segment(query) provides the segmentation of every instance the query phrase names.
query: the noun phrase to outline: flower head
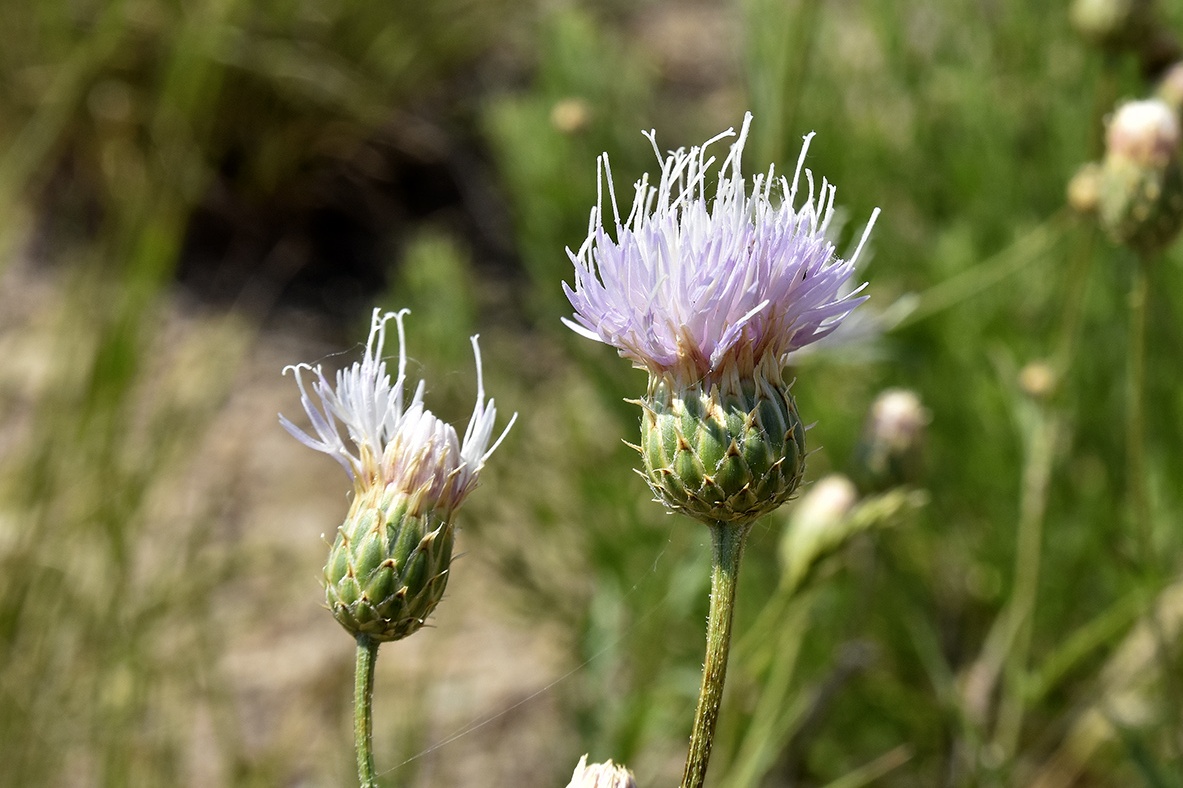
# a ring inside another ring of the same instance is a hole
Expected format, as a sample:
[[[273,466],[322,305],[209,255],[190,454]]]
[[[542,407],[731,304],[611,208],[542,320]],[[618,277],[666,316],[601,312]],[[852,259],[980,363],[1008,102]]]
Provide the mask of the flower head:
[[[898,486],[919,483],[924,475],[925,437],[931,416],[916,393],[908,389],[891,388],[883,391],[876,397],[867,415],[855,458],[856,477],[864,491],[882,491]]]
[[[442,598],[449,577],[454,535],[453,513],[475,487],[480,470],[511,427],[517,415],[490,446],[496,410],[492,400],[485,401],[478,337],[472,337],[477,369],[477,402],[462,441],[452,426],[434,416],[423,404],[424,382],[418,383],[409,402],[405,402],[406,358],[403,318],[407,311],[384,314],[375,309],[364,359],[337,373],[335,388],[319,366],[292,365],[304,407],[316,438],[280,415],[281,425],[306,446],[334,457],[354,481],[354,496],[344,522],[339,526],[324,570],[326,601],[335,618],[354,636],[364,635],[378,642],[402,639],[420,629]],[[393,384],[382,359],[387,324],[393,318],[399,333],[398,372]],[[309,387],[304,380],[305,371],[313,377]]]
[[[1109,122],[1106,133],[1106,152],[1100,168],[1098,214],[1102,224],[1114,239],[1145,255],[1153,255],[1170,244],[1183,226],[1183,137],[1178,114],[1163,99],[1153,99],[1126,102],[1118,108]]]
[[[737,135],[731,128],[699,147],[676,150],[662,158],[652,131],[647,135],[663,168],[656,186],[645,176],[636,184],[632,210],[622,221],[606,153],[598,161],[600,199],[591,212],[588,236],[577,252],[567,251],[575,267],[575,286],[563,285],[576,314],[564,323],[581,335],[614,346],[626,357],[655,376],[672,374],[685,382],[716,378],[722,369],[734,366],[745,376],[769,357],[782,366],[787,354],[827,335],[865,298],[841,288],[852,275],[858,250],[849,262],[839,259],[825,233],[832,216],[835,188],[823,179],[817,188],[811,172],[803,166],[812,133],[805,140],[792,181],[770,170],[753,178],[750,191],[741,170],[741,158],[751,122],[750,112],[718,171],[717,184],[709,177],[715,158],[706,152],[714,142]],[[606,180],[612,216],[609,228],[605,227],[603,185]],[[802,173],[809,188],[804,204],[795,208]],[[874,214],[863,236],[864,243],[874,221]]]
[[[804,428],[782,373],[788,354],[830,334],[864,298],[846,285],[877,213],[873,214],[851,261],[839,259],[825,233],[833,214],[834,187],[823,179],[819,187],[804,163],[811,135],[806,137],[792,180],[777,176],[773,168],[753,179],[749,190],[740,166],[752,117],[750,112],[714,180],[710,175],[716,159],[706,153],[712,144],[736,135],[732,128],[690,151],[679,149],[662,158],[652,131],[647,135],[663,168],[654,186],[646,176],[636,183],[632,211],[622,221],[606,154],[599,159],[600,198],[591,212],[588,235],[578,252],[567,251],[575,267],[575,286],[563,285],[576,314],[564,323],[581,335],[609,344],[651,374],[642,416],[640,452],[647,481],[661,503],[705,522],[745,527],[790,499],[801,481],[805,455]],[[612,231],[605,229],[603,184],[607,181]],[[802,173],[808,188],[803,205],[795,207]]]
[[[1173,158],[1178,157],[1181,139],[1180,121],[1178,115],[1164,100],[1154,98],[1146,100],[1130,101],[1122,104],[1113,115],[1106,130],[1106,155],[1126,158],[1145,167],[1160,167]]]
[[[516,420],[516,413],[500,436],[490,446],[496,415],[494,400],[485,401],[480,350],[477,335],[470,338],[476,359],[477,401],[462,441],[454,428],[424,407],[424,381],[419,381],[409,402],[405,402],[406,354],[403,318],[408,310],[384,314],[375,309],[364,359],[337,373],[335,388],[318,365],[297,364],[284,369],[293,372],[301,393],[301,401],[317,437],[310,436],[281,414],[281,425],[304,445],[332,456],[342,465],[359,490],[378,486],[416,497],[417,508],[441,506],[451,511],[475,488],[479,472]],[[397,378],[392,382],[382,355],[389,320],[396,322],[399,344]],[[304,379],[305,371],[313,378],[309,386]],[[349,440],[342,438],[342,425]]]

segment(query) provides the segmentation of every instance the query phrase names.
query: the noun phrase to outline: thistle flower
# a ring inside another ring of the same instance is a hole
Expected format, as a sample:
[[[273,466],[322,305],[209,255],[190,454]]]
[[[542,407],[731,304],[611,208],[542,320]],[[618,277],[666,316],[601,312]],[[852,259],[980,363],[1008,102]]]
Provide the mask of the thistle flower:
[[[1170,243],[1183,225],[1183,134],[1177,112],[1160,98],[1127,102],[1118,108],[1109,123],[1106,136],[1106,151],[1101,170],[1098,209],[1101,222],[1113,238],[1143,254],[1152,254]]]
[[[565,324],[582,336],[611,345],[651,376],[643,408],[641,452],[649,485],[664,504],[708,522],[749,523],[790,498],[803,471],[804,430],[782,372],[789,354],[828,335],[865,297],[842,287],[852,275],[858,252],[848,261],[839,259],[825,232],[833,214],[834,187],[823,179],[819,186],[803,164],[812,135],[806,136],[793,178],[778,177],[772,167],[752,180],[750,192],[740,163],[751,122],[750,112],[713,181],[710,145],[736,135],[732,128],[697,147],[660,154],[653,131],[647,134],[662,168],[656,186],[645,176],[636,183],[632,209],[622,220],[606,153],[598,161],[599,198],[590,215],[588,236],[577,252],[567,251],[575,267],[574,286],[563,287],[576,313]],[[803,205],[796,207],[802,173],[808,188]],[[605,182],[612,216],[605,228]],[[875,219],[874,213],[859,245],[860,251]]]
[[[280,424],[302,444],[336,458],[354,483],[354,497],[344,523],[339,528],[325,568],[326,598],[335,618],[353,635],[365,634],[377,642],[400,639],[418,630],[443,596],[452,552],[454,512],[476,486],[482,466],[504,438],[516,418],[516,413],[497,440],[492,440],[496,411],[493,400],[485,400],[478,336],[471,337],[477,368],[477,401],[462,441],[452,426],[438,418],[423,406],[424,382],[420,380],[409,402],[405,402],[406,354],[403,318],[408,310],[384,314],[375,309],[364,359],[337,373],[334,387],[319,366],[300,364],[284,368],[294,374],[315,438],[281,415]],[[389,320],[396,322],[399,342],[397,377],[393,384],[382,357]],[[313,379],[306,385],[305,372]]]
[[[856,477],[864,491],[883,491],[898,486],[918,483],[923,476],[926,432],[931,416],[916,393],[908,389],[891,388],[883,391],[875,399],[867,415],[855,456]]]

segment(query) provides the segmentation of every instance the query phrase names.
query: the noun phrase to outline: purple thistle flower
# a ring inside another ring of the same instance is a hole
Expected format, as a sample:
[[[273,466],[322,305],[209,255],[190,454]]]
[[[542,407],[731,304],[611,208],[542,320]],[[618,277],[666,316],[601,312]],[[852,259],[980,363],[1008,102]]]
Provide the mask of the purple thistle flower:
[[[485,400],[478,336],[471,337],[477,368],[477,401],[462,441],[452,425],[439,419],[423,405],[424,381],[419,381],[409,403],[404,403],[406,376],[406,352],[403,319],[409,310],[384,314],[375,309],[364,359],[337,373],[335,388],[318,365],[299,364],[284,368],[293,372],[301,394],[301,401],[316,437],[304,431],[280,414],[281,425],[305,446],[332,456],[345,468],[359,493],[376,487],[413,497],[412,511],[439,509],[450,513],[475,488],[479,472],[516,421],[516,413],[498,438],[490,444],[497,412],[493,400]],[[397,379],[392,383],[382,356],[388,320],[396,321],[399,343]],[[304,371],[312,375],[311,394],[303,378]],[[349,439],[342,438],[341,425]]]
[[[775,175],[773,167],[753,179],[749,194],[740,161],[752,118],[750,112],[719,171],[712,201],[708,196],[708,173],[715,161],[706,151],[713,143],[736,135],[732,128],[698,146],[661,155],[652,130],[647,135],[663,168],[656,187],[646,174],[636,185],[632,210],[622,222],[606,153],[597,162],[599,200],[590,215],[588,236],[577,252],[567,251],[575,267],[575,286],[563,285],[576,314],[564,323],[581,335],[611,345],[655,378],[670,375],[684,384],[718,380],[726,370],[747,378],[773,360],[782,368],[789,353],[830,334],[866,296],[842,292],[879,211],[874,211],[852,259],[840,260],[825,233],[832,216],[835,188],[824,179],[816,190],[812,173],[803,166],[812,134],[806,136],[792,181]],[[606,181],[614,231],[605,228],[603,186]],[[809,189],[803,205],[795,207],[802,172]]]

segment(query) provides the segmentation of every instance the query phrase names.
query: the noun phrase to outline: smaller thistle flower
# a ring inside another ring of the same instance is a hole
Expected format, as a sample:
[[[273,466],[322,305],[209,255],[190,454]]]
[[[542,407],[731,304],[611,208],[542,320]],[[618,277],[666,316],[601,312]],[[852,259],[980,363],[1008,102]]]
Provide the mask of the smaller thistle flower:
[[[826,233],[833,212],[834,188],[824,179],[816,190],[812,173],[803,167],[811,135],[806,137],[792,182],[770,170],[753,178],[750,191],[739,166],[751,121],[750,113],[718,172],[717,186],[707,187],[714,160],[706,151],[714,142],[737,135],[732,128],[698,147],[661,154],[652,131],[647,135],[663,170],[656,186],[645,176],[636,184],[633,207],[622,221],[606,153],[598,161],[599,199],[590,216],[588,236],[577,252],[567,251],[575,267],[575,283],[563,287],[576,313],[565,325],[581,335],[613,346],[650,376],[647,395],[641,401],[643,474],[662,503],[704,521],[746,525],[787,501],[799,484],[804,464],[804,429],[782,374],[788,354],[828,335],[864,298],[843,288],[852,275],[858,252],[848,261],[838,259]],[[809,187],[805,204],[795,208],[802,172]],[[612,216],[605,229],[603,185],[606,181]],[[877,210],[867,225],[859,250],[872,227]]]
[[[637,788],[637,784],[633,775],[625,766],[615,764],[610,760],[604,763],[587,764],[587,754],[584,754],[573,773],[571,779],[566,788]]]
[[[281,425],[304,445],[332,456],[341,464],[354,483],[354,495],[348,515],[338,530],[325,569],[326,597],[334,616],[353,636],[364,634],[378,642],[400,639],[417,631],[441,599],[446,586],[453,545],[455,511],[477,485],[479,473],[516,420],[516,414],[491,446],[496,410],[493,400],[485,401],[478,336],[471,337],[477,367],[477,402],[462,441],[452,427],[423,406],[424,382],[420,381],[409,402],[405,403],[406,357],[403,312],[384,314],[375,309],[364,359],[337,373],[335,387],[327,380],[320,366],[302,364],[286,367],[294,373],[315,438],[281,415]],[[389,320],[396,322],[399,340],[398,372],[393,384],[382,357]],[[308,387],[303,376],[307,371],[313,379]]]
[[[926,432],[931,416],[915,392],[905,389],[892,388],[881,392],[873,402],[867,417],[856,453],[855,460],[859,485],[868,491],[881,491],[902,485],[918,483],[923,476]]]
[[[1101,167],[1098,212],[1102,223],[1113,239],[1143,254],[1152,254],[1170,243],[1183,225],[1183,164],[1180,121],[1177,112],[1160,99],[1127,102],[1117,109],[1107,128],[1105,156]]]

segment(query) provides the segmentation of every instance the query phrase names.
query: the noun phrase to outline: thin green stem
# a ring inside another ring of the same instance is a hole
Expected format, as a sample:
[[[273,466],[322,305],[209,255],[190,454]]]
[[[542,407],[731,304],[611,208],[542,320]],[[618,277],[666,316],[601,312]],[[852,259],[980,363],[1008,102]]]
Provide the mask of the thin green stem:
[[[1147,313],[1148,279],[1145,260],[1139,259],[1135,268],[1129,303],[1131,312],[1127,406],[1127,465],[1129,476],[1128,490],[1130,498],[1131,512],[1140,541],[1141,557],[1148,570],[1154,567],[1154,550],[1149,503],[1146,490],[1144,385],[1145,375],[1145,340]]]
[[[1127,466],[1129,475],[1128,490],[1131,513],[1139,539],[1143,571],[1148,574],[1156,589],[1162,585],[1161,570],[1154,538],[1154,524],[1147,486],[1145,419],[1145,399],[1146,333],[1148,310],[1150,258],[1139,255],[1134,272],[1130,295],[1129,388],[1127,394]],[[1157,658],[1169,707],[1180,710],[1183,696],[1175,677],[1174,654],[1160,619],[1158,605],[1153,603],[1148,613],[1148,622],[1155,638]],[[1183,755],[1176,744],[1173,755]]]
[[[804,702],[794,703],[791,693],[806,624],[812,605],[812,594],[793,598],[797,603],[776,607],[783,613],[775,627],[767,626],[760,629],[776,654],[768,666],[768,673],[759,698],[750,716],[751,722],[744,736],[734,763],[721,784],[729,786],[749,786],[758,784],[761,777],[770,767],[780,744],[806,712],[808,704]],[[741,642],[737,646],[737,659],[742,659]],[[779,632],[772,640],[766,636],[770,632]],[[758,631],[754,625],[751,631]]]
[[[1031,440],[1023,476],[1014,585],[1011,605],[1008,613],[1011,642],[1006,661],[1004,691],[1000,706],[996,739],[1009,759],[1015,755],[1019,741],[1026,702],[1025,684],[1038,592],[1047,497],[1053,464],[1059,421],[1058,417],[1042,414]]]
[[[707,642],[702,684],[681,788],[701,788],[705,780],[723,691],[730,646],[732,624],[739,569],[746,537],[750,531],[750,525],[736,526],[723,523],[710,524],[712,539],[712,565],[710,605],[707,632]]]
[[[987,725],[990,700],[999,677],[1004,679],[998,704],[993,741],[1008,760],[1015,756],[1020,739],[1025,710],[1028,704],[1027,685],[1034,615],[1037,607],[1042,547],[1048,495],[1056,457],[1055,448],[1065,428],[1065,412],[1056,402],[1063,395],[1061,386],[1051,402],[1035,404],[1035,423],[1023,429],[1029,438],[1025,445],[1019,518],[1016,534],[1015,578],[1010,601],[997,620],[981,656],[971,672],[975,679],[968,684],[974,689],[966,699],[971,717],[981,726]],[[1064,307],[1059,337],[1052,365],[1058,381],[1066,380],[1076,355],[1087,285],[1092,264],[1096,230],[1091,228],[1083,234],[1066,270]]]
[[[373,729],[372,716],[372,701],[376,660],[379,643],[364,634],[358,634],[357,639],[354,709],[354,731],[359,782],[360,788],[376,788],[377,784],[373,755],[372,738]]]

